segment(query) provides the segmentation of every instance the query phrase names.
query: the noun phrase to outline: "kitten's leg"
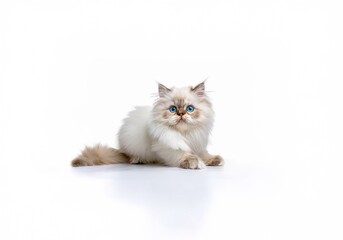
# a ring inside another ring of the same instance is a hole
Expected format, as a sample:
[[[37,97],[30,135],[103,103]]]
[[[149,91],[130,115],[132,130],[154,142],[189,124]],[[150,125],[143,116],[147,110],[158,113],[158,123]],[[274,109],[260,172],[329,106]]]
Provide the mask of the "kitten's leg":
[[[185,168],[186,169],[201,169],[205,168],[205,164],[204,163],[197,155],[178,150],[168,148],[166,149],[161,149],[157,152],[158,156],[162,159],[163,163],[169,166]]]
[[[182,157],[180,161],[179,167],[187,169],[201,169],[205,168],[205,164],[204,163],[198,156],[193,154],[185,153]]]
[[[224,159],[219,155],[212,155],[206,152],[207,153],[203,154],[202,158],[203,158],[206,165],[209,166],[223,166],[224,164]]]
[[[129,163],[132,164],[152,164],[156,163],[156,162],[155,158],[152,157],[147,159],[143,157],[135,156],[129,156]]]
[[[145,162],[140,158],[135,156],[131,156],[129,160],[130,164],[142,164]]]

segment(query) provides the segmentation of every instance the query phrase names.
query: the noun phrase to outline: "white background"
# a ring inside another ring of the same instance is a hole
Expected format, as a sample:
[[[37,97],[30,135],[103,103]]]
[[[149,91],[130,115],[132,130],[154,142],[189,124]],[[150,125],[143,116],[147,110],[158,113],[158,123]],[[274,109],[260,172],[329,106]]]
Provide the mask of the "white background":
[[[189,1],[154,1],[68,0],[54,1],[32,0],[1,0],[0,8],[0,239],[50,239],[330,239],[342,239],[343,213],[342,177],[343,163],[342,67],[343,63],[342,4],[338,1],[291,0],[287,1]],[[116,135],[122,120],[135,105],[152,104],[157,89],[156,80],[168,86],[186,86],[196,84],[209,76],[206,84],[216,112],[216,121],[210,151],[221,154],[226,160],[226,167],[193,171],[163,167],[118,165],[72,169],[69,162],[84,146],[100,142],[117,147]]]

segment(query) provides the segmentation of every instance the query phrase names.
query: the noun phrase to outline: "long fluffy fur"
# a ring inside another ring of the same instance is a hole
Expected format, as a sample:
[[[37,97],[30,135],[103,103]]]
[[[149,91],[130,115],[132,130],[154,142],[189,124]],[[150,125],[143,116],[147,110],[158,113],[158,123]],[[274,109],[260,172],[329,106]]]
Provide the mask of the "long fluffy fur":
[[[205,165],[223,165],[223,160],[219,155],[214,156],[209,154],[206,149],[210,132],[213,124],[214,114],[211,104],[205,92],[205,86],[203,82],[195,87],[169,89],[159,83],[159,97],[152,107],[136,107],[125,120],[118,134],[119,140],[119,150],[98,144],[94,148],[86,147],[78,157],[72,161],[72,167],[120,163],[147,163],[156,162],[171,166],[176,166],[184,168],[200,169],[205,167]],[[170,106],[177,106],[178,112],[174,113],[169,111]],[[186,111],[187,107],[191,105],[195,108],[195,112],[190,112]]]
[[[123,163],[127,163],[129,162],[129,158],[124,154],[120,152],[116,149],[112,148],[99,144],[93,147],[86,147],[81,153],[81,154],[72,161],[72,165],[73,167],[84,166],[101,165],[110,164]]]

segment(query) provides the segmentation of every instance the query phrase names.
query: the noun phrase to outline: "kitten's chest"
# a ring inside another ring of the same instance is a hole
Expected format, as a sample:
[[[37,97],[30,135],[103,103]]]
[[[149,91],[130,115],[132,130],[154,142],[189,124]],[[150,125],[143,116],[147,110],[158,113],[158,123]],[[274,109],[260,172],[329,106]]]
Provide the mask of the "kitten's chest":
[[[193,151],[197,153],[200,153],[206,151],[206,149],[208,142],[208,135],[199,133],[185,135],[187,143],[192,150]]]

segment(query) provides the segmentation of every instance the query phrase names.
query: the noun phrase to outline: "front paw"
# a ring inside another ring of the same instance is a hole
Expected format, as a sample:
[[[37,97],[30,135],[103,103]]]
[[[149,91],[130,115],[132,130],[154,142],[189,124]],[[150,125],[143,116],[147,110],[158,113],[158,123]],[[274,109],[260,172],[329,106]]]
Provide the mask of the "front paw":
[[[179,167],[186,169],[201,169],[205,168],[205,165],[202,160],[197,157],[196,155],[192,154],[186,154],[181,158]]]
[[[218,155],[214,155],[216,156],[212,156],[205,161],[206,165],[209,166],[223,166],[224,164],[224,159],[220,156]]]

